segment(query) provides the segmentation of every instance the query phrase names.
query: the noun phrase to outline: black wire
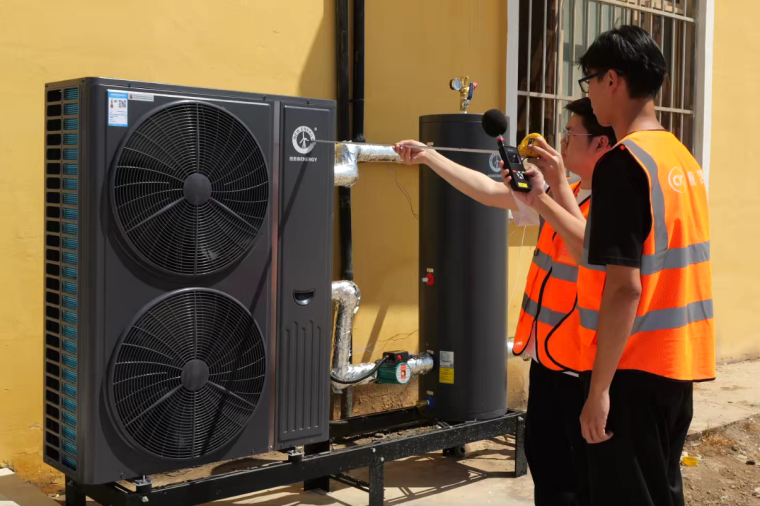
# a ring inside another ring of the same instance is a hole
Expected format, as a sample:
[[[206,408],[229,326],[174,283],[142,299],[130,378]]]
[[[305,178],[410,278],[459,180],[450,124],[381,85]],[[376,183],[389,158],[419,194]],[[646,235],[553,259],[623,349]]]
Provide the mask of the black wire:
[[[409,205],[410,210],[415,219],[419,220],[419,216],[414,210],[412,201],[411,197],[406,189],[401,184],[398,178],[398,174],[396,170],[391,168],[389,164],[386,164],[386,168],[394,173],[395,183],[398,188],[402,193],[405,197]]]
[[[380,367],[384,363],[388,360],[388,357],[384,357],[376,363],[372,370],[371,370],[360,378],[348,381],[339,379],[331,373],[330,377],[332,381],[341,384],[348,385],[355,384],[364,380],[368,378],[374,374]]]

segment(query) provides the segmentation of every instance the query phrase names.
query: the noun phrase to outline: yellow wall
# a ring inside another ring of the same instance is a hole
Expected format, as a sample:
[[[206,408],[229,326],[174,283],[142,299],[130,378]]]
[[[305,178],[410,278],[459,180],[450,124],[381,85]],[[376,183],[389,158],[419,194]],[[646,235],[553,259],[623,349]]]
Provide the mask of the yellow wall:
[[[42,217],[42,130],[44,82],[90,75],[320,98],[335,98],[334,0],[267,2],[252,0],[134,0],[130,2],[71,0],[63,4],[49,0],[0,0],[0,164],[3,197],[0,201],[0,287],[0,413],[0,463],[11,463],[24,477],[45,484],[58,479],[41,460]],[[417,136],[419,115],[457,111],[457,95],[446,86],[450,78],[466,73],[481,83],[471,110],[476,113],[504,105],[506,42],[506,2],[498,0],[439,1],[367,1],[367,139],[379,143]],[[395,180],[409,193],[415,213],[418,208],[416,168],[394,165],[363,166],[360,181],[354,188],[355,274],[364,297],[356,323],[356,361],[374,359],[387,347],[417,349],[417,221]],[[357,395],[358,412],[407,403],[414,398],[413,390],[365,387]],[[523,278],[530,254],[523,254]]]
[[[755,140],[760,114],[760,41],[755,20],[760,16],[760,3],[754,1],[716,0],[713,87],[712,146],[709,201],[711,216],[711,230],[716,328],[719,360],[731,361],[760,355],[760,328],[755,318],[760,312],[760,271],[757,264],[757,252],[760,247],[760,172],[757,167],[760,156],[760,146]]]

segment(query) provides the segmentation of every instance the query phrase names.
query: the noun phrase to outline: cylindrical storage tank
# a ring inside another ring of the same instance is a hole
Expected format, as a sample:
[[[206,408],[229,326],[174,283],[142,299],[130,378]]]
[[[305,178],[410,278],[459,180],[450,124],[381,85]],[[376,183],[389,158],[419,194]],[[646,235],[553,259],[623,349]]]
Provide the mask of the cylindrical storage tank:
[[[507,233],[508,219],[507,210],[487,207],[462,194],[424,164],[420,167],[419,256],[420,289],[419,294],[420,351],[429,351],[435,358],[435,370],[420,377],[420,399],[429,401],[425,413],[434,418],[449,421],[463,421],[489,419],[505,415],[507,408]],[[496,141],[482,130],[480,114],[445,114],[420,117],[420,141],[438,146],[497,150]],[[440,151],[447,158],[500,182],[499,156],[489,154]]]

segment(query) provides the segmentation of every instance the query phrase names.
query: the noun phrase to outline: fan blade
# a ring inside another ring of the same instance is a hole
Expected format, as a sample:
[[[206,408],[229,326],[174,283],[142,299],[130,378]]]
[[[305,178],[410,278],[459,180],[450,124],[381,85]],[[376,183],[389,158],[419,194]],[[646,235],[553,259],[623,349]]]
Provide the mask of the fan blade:
[[[141,418],[161,404],[166,401],[178,391],[182,388],[180,384],[164,395],[145,410],[130,421],[125,423],[125,427],[127,427],[136,421]]]
[[[210,381],[207,383],[217,389],[224,394],[229,396],[247,405],[252,408],[255,408],[256,406],[250,402],[244,399],[235,393],[229,390],[213,381]]]
[[[233,211],[219,201],[211,196],[210,201],[217,205],[227,214],[244,224],[248,227],[255,232],[259,232],[256,228]]]
[[[153,214],[136,225],[126,230],[127,234],[128,233],[138,228],[148,222],[163,214],[184,200],[182,198],[177,200],[165,206]]]

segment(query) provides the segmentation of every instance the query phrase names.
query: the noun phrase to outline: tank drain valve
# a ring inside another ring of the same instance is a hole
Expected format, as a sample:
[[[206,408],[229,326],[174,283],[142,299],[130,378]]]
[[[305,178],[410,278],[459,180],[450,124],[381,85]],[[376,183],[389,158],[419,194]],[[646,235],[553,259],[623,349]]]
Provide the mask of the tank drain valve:
[[[428,285],[428,286],[432,286],[434,284],[435,280],[433,273],[427,273],[427,275],[426,276],[422,278],[422,282]]]

